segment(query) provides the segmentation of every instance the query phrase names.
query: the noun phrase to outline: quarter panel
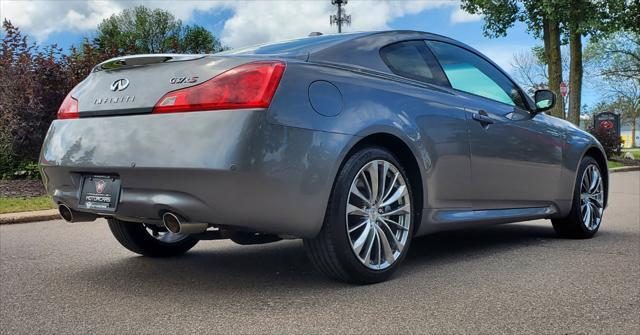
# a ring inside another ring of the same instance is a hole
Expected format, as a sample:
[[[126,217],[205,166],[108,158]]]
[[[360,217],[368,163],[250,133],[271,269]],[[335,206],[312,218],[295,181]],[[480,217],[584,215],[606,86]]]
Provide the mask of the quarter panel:
[[[465,112],[460,99],[445,89],[423,87],[339,68],[314,64],[289,62],[286,71],[268,114],[268,120],[276,124],[363,137],[377,132],[392,134],[403,140],[415,154],[420,166],[426,193],[424,206],[434,208],[464,208],[472,206],[468,197],[471,177],[470,173],[469,148]],[[306,96],[308,86],[317,79],[332,83],[339,89],[343,97],[344,105],[341,113],[333,117],[326,117],[314,112]]]

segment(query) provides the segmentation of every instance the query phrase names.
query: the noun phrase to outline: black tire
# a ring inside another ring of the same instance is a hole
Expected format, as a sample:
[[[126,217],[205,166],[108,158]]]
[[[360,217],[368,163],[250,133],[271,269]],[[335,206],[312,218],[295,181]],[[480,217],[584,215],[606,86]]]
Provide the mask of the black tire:
[[[580,239],[585,239],[593,237],[597,232],[601,226],[601,222],[593,229],[589,229],[583,224],[582,215],[580,207],[581,197],[581,184],[583,175],[586,169],[590,166],[595,165],[602,176],[600,167],[596,160],[590,156],[586,156],[581,162],[577,173],[573,197],[571,210],[567,217],[560,219],[552,219],[552,224],[554,229],[558,236],[565,238]]]
[[[398,268],[407,254],[413,234],[416,215],[414,208],[415,204],[411,188],[411,183],[405,170],[393,154],[381,147],[368,147],[360,150],[349,157],[342,167],[337,176],[333,187],[322,228],[318,235],[312,239],[304,239],[304,245],[308,256],[316,268],[322,273],[329,277],[342,282],[358,284],[368,284],[386,281]],[[351,185],[358,172],[368,163],[379,159],[383,159],[393,164],[401,174],[406,183],[412,208],[408,230],[409,234],[404,247],[399,257],[388,268],[381,270],[373,270],[365,266],[356,256],[351,246],[347,231],[346,214],[347,200]]]
[[[185,253],[197,244],[199,240],[189,236],[177,242],[169,243],[161,241],[151,236],[145,227],[142,223],[127,222],[115,219],[108,219],[108,224],[111,231],[114,236],[122,246],[135,253],[150,257],[168,257],[177,256]]]

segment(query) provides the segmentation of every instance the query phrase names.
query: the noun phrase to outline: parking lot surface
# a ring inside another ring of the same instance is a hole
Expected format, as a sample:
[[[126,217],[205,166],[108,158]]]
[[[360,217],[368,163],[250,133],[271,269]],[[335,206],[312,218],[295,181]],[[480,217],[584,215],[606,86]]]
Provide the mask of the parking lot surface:
[[[305,256],[301,241],[292,240],[257,246],[240,246],[228,241],[203,241],[184,257],[168,259],[149,259],[132,254],[120,246],[111,235],[104,221],[71,224],[55,221],[0,226],[0,333],[193,333],[197,332],[226,333],[589,333],[640,334],[640,171],[611,174],[610,201],[600,232],[591,240],[565,240],[556,237],[549,221],[536,221],[430,235],[414,240],[409,255],[399,272],[388,282],[367,286],[355,286],[336,283],[317,274]]]

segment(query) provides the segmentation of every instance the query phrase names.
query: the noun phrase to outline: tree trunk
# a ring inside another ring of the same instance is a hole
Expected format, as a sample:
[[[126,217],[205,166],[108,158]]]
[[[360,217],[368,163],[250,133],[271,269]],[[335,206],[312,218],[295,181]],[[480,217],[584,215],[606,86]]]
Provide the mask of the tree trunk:
[[[572,30],[569,37],[570,49],[570,69],[569,78],[570,82],[569,87],[569,103],[568,120],[578,126],[580,121],[581,93],[583,74],[582,49],[581,33],[574,30]]]
[[[560,91],[560,85],[562,81],[562,70],[560,44],[560,29],[558,21],[545,18],[543,20],[543,36],[545,47],[545,54],[547,58],[548,66],[549,89],[556,93],[556,102],[555,107],[550,110],[551,115],[564,119],[564,100]]]

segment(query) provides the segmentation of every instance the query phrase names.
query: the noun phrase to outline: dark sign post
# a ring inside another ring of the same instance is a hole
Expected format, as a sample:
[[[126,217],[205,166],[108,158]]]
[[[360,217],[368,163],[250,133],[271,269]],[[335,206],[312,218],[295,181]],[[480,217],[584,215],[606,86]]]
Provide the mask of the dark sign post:
[[[603,112],[594,116],[594,127],[596,131],[605,130],[609,130],[610,129],[614,131],[619,138],[621,132],[620,125],[620,117],[618,114],[610,112]]]

